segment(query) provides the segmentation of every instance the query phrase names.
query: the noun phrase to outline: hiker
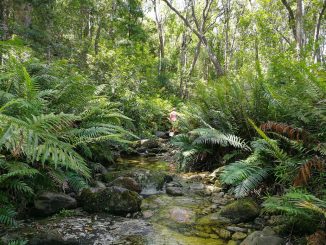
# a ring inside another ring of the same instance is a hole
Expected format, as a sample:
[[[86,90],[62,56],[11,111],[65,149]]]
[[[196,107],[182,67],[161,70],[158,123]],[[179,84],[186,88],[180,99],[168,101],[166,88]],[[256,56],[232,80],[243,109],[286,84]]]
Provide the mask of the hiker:
[[[178,118],[179,116],[177,112],[176,113],[176,108],[173,108],[173,109],[169,116],[169,121],[171,122],[172,126],[171,130],[169,134],[171,136],[172,136],[177,132],[177,128]]]

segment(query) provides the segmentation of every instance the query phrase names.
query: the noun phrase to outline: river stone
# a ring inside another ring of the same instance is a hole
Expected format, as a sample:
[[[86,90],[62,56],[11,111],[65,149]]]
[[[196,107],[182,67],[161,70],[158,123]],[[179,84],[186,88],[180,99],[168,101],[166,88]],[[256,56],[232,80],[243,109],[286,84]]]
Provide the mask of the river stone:
[[[230,220],[229,219],[222,216],[221,216],[219,212],[214,213],[210,214],[204,216],[197,220],[197,224],[202,225],[207,225],[218,226],[223,225],[230,224]]]
[[[260,211],[260,209],[258,205],[251,199],[248,198],[246,199],[237,200],[221,208],[221,215],[225,217],[231,219],[232,223],[237,223],[244,222],[252,220],[258,216]]]
[[[169,218],[170,218],[176,222],[179,223],[192,223],[194,218],[194,212],[189,209],[177,207],[174,207],[169,210]]]
[[[247,236],[248,235],[242,232],[236,232],[232,235],[232,239],[235,240],[242,240],[246,238]]]
[[[266,227],[261,231],[256,231],[250,234],[240,245],[280,245],[284,244],[284,240],[275,234],[275,233],[270,227]]]
[[[37,214],[41,216],[46,216],[54,214],[58,212],[63,209],[71,209],[76,208],[77,204],[76,199],[75,199],[68,195],[59,193],[47,192],[43,192],[35,198],[34,203],[34,208]]]
[[[215,228],[214,230],[218,235],[220,238],[225,239],[229,239],[231,236],[231,232],[225,229],[219,228]]]
[[[150,149],[154,148],[158,148],[159,146],[159,142],[157,140],[153,139],[143,139],[145,140],[141,140],[140,143],[142,147]]]
[[[142,189],[141,188],[140,184],[133,179],[134,178],[126,177],[118,177],[118,178],[108,184],[110,186],[117,186],[122,187],[135,192],[140,193]]]
[[[129,177],[135,180],[141,187],[143,191],[146,191],[146,189],[150,189],[152,188],[156,190],[162,190],[165,183],[169,181],[171,177],[165,172],[163,171],[152,170],[142,169],[135,169],[133,170],[115,171],[109,172],[105,175],[105,179],[107,183],[109,183],[120,177]]]
[[[163,139],[168,139],[169,137],[169,133],[167,132],[160,131],[156,131],[155,134],[156,137]]]
[[[181,196],[183,195],[183,191],[181,187],[177,187],[169,186],[166,188],[166,192],[168,195],[175,196]]]
[[[95,212],[106,212],[114,214],[123,215],[140,211],[140,209],[142,198],[136,192],[120,187],[115,186],[99,189],[91,188],[85,189],[82,191],[79,199],[82,206],[84,210],[92,213]]]
[[[248,229],[234,226],[227,226],[226,229],[233,232],[240,232],[244,233],[248,231],[246,230]]]

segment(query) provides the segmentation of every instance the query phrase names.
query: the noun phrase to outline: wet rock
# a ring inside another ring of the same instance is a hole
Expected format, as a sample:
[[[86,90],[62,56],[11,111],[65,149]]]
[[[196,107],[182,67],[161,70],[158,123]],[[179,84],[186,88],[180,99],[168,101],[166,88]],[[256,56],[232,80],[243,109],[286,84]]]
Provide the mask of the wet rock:
[[[156,154],[154,155],[165,152],[165,150],[161,148],[151,148],[153,149],[148,149],[147,152],[148,154],[146,155],[152,154]]]
[[[163,139],[168,139],[169,137],[169,132],[157,131],[155,133],[156,138],[157,137]]]
[[[153,139],[143,139],[145,140],[141,140],[140,143],[141,147],[148,148],[146,149],[158,148],[159,146],[159,142],[157,140]]]
[[[88,189],[84,189],[80,195],[79,200],[84,210],[92,213],[95,212],[106,212],[114,214],[122,215],[139,211],[140,209],[142,198],[135,192],[121,187],[113,186],[114,187],[109,187],[101,189],[90,188]]]
[[[177,207],[174,207],[169,210],[169,218],[170,218],[174,221],[178,223],[192,223],[194,220],[195,216],[194,212],[189,209]]]
[[[128,177],[132,178],[141,186],[142,190],[142,195],[143,193],[145,194],[149,192],[146,190],[150,190],[154,195],[156,190],[162,190],[165,183],[171,179],[167,176],[169,176],[166,172],[162,171],[154,170],[140,169],[139,169],[131,171],[130,170],[120,171],[113,171],[106,174],[105,177],[106,182],[110,183],[111,182],[119,177]]]
[[[265,244],[272,245],[280,245],[284,244],[284,240],[275,234],[275,233],[270,227],[266,227],[261,231],[256,231],[249,235],[240,245],[267,245]]]
[[[225,239],[229,239],[231,236],[231,232],[225,229],[221,228],[215,228],[214,230],[218,235],[219,237]]]
[[[168,186],[166,189],[166,193],[169,195],[174,196],[181,196],[183,195],[183,191],[181,187],[175,187],[171,186],[173,187]]]
[[[54,214],[58,212],[63,209],[71,209],[76,208],[77,204],[76,199],[72,198],[71,196],[59,193],[48,192],[44,192],[37,196],[35,200],[34,201],[34,209],[37,215],[44,216],[46,216]]]
[[[105,188],[106,186],[103,182],[99,181],[95,181],[95,187],[98,188]]]
[[[182,187],[182,184],[176,181],[173,181],[168,183],[165,185],[168,187]]]
[[[226,229],[232,232],[244,232],[242,233],[247,232],[247,230],[248,229],[239,227],[233,226],[227,226]]]
[[[235,240],[242,240],[246,238],[247,236],[247,234],[240,232],[236,232],[232,235],[232,239]]]
[[[97,174],[98,173],[103,175],[107,174],[108,170],[103,165],[99,163],[92,163],[91,166],[93,173]]]
[[[147,210],[142,212],[144,220],[145,219],[151,218],[154,214],[154,211],[150,210]]]
[[[221,216],[219,212],[215,212],[217,213],[214,213],[204,216],[197,220],[197,223],[200,225],[207,225],[218,226],[230,224],[230,220],[229,219],[222,216]]]
[[[259,207],[253,200],[249,199],[240,199],[242,200],[237,200],[227,205],[221,209],[221,215],[225,217],[230,219],[234,223],[238,223],[252,220],[258,216],[260,211]]]
[[[140,193],[142,189],[141,188],[140,184],[133,179],[134,178],[126,177],[120,177],[116,179],[108,184],[108,186],[117,186],[122,187],[135,192]]]
[[[228,241],[227,245],[236,245],[240,244],[236,241],[235,241],[232,240]]]

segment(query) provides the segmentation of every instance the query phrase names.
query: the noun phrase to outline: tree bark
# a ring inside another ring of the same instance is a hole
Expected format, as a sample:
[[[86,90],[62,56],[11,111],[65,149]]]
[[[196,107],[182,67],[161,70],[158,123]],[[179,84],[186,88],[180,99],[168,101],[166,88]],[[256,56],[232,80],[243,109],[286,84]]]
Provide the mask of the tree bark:
[[[0,41],[4,41],[9,39],[10,38],[10,34],[8,22],[9,22],[10,6],[10,1],[12,0],[1,0],[0,3]],[[3,54],[4,53],[0,52],[0,61],[2,65],[4,63]]]
[[[221,77],[224,73],[224,71],[217,57],[210,46],[205,36],[202,32],[204,29],[204,23],[202,23],[202,28],[198,29],[199,28],[194,28],[186,18],[175,8],[174,8],[168,0],[163,0],[173,12],[174,12],[182,19],[184,23],[198,38],[204,46],[207,52],[210,59],[214,66],[216,74]],[[209,10],[208,4],[207,6],[208,1],[206,1],[206,6],[203,12],[203,15],[207,14]]]
[[[321,50],[318,42],[319,42],[320,29],[323,16],[325,12],[326,8],[326,0],[324,0],[323,6],[318,16],[316,25],[315,29],[314,42],[314,62],[316,63],[321,61]]]
[[[159,16],[157,9],[157,0],[152,0],[154,8],[155,18],[158,32],[159,40],[159,75],[161,75],[164,71],[164,59],[165,55],[164,46],[164,34],[163,29],[162,20]]]
[[[185,90],[187,81],[186,81],[185,77],[186,69],[186,57],[187,39],[186,30],[185,30],[182,35],[182,40],[180,58],[180,67],[181,65],[180,72],[180,97],[183,98],[184,98],[184,94],[187,92]]]
[[[294,13],[289,4],[286,0],[281,0],[283,4],[287,10],[289,15],[289,23],[290,27],[292,30],[293,35],[296,40],[297,33],[296,35],[296,24],[295,24],[296,22]]]
[[[304,45],[304,36],[303,17],[303,1],[301,0],[297,0],[296,20],[296,47],[298,55],[298,57],[300,57],[303,45]]]
[[[8,2],[11,0],[1,0],[0,3],[0,40],[8,40],[9,38],[9,28],[8,24],[9,14],[10,3]]]
[[[98,29],[97,29],[95,38],[94,43],[94,49],[95,55],[98,55],[99,49],[99,42],[101,34],[102,24],[102,20],[100,20],[98,25]]]

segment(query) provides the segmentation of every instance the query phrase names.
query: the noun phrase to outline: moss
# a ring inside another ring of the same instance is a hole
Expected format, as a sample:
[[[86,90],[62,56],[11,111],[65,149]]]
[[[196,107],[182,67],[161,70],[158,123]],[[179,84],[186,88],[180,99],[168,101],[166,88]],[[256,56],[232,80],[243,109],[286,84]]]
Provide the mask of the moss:
[[[245,199],[237,200],[227,205],[221,209],[221,215],[232,220],[233,223],[237,223],[242,222],[249,221],[253,219],[259,215],[260,209],[260,207],[251,199],[247,198]]]

